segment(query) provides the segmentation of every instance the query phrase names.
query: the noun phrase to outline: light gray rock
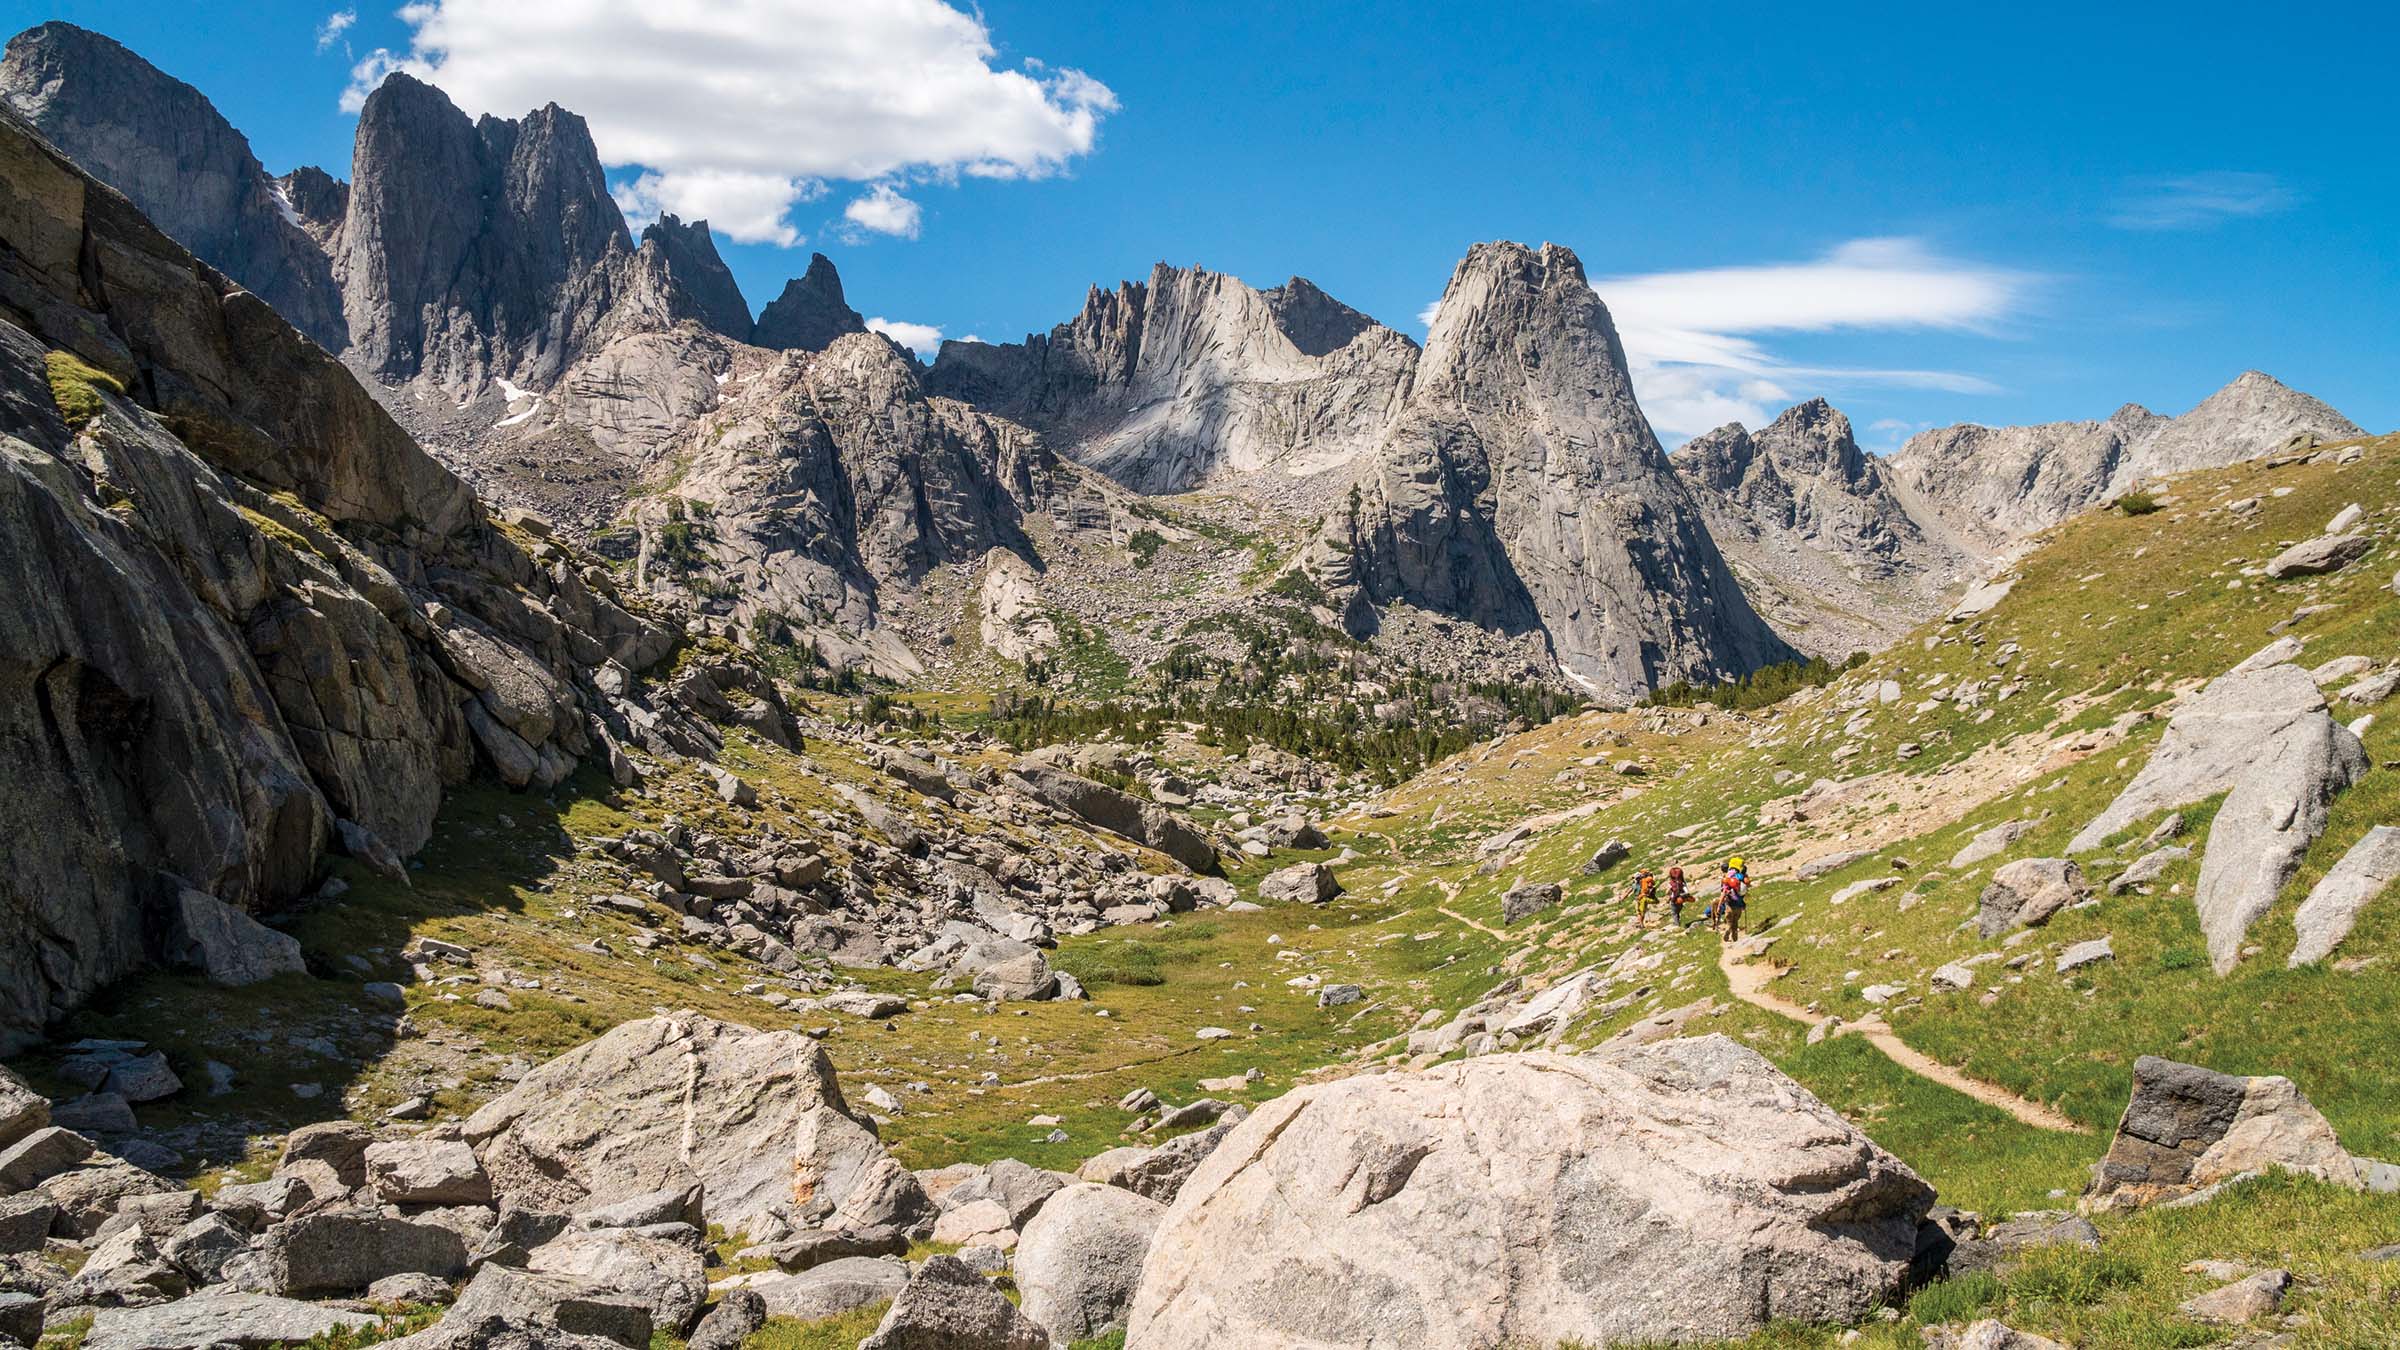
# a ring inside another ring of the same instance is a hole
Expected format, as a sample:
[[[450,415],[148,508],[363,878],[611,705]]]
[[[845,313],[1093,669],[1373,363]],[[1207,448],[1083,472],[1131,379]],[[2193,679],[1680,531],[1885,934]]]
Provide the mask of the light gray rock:
[[[537,1273],[489,1263],[480,1269],[436,1327],[390,1344],[408,1350],[603,1350],[613,1347],[648,1350],[654,1330],[648,1308],[640,1298],[579,1277]]]
[[[2171,866],[2190,859],[2191,849],[2176,844],[2153,849],[2139,857],[2107,884],[2110,894],[2121,894],[2135,887],[2152,883]]]
[[[2286,1270],[2274,1269],[2259,1272],[2187,1301],[2179,1306],[2179,1311],[2195,1320],[2216,1325],[2241,1325],[2272,1315],[2280,1309],[2284,1295],[2292,1283],[2292,1276]]]
[[[1558,883],[1524,883],[1509,889],[1502,897],[1502,921],[1504,925],[1516,924],[1558,904],[1563,896],[1563,889]]]
[[[859,1350],[1049,1350],[1052,1338],[986,1279],[950,1255],[930,1256],[909,1278],[874,1332],[859,1343]]]
[[[1332,868],[1322,863],[1308,862],[1297,864],[1271,872],[1258,883],[1258,894],[1261,900],[1286,903],[1322,904],[1341,894],[1342,888]]]
[[[33,1089],[5,1067],[0,1067],[0,1150],[9,1147],[50,1122],[50,1104],[47,1098]]]
[[[216,1287],[167,1303],[137,1308],[108,1308],[96,1314],[83,1344],[89,1350],[217,1350],[235,1347],[252,1350],[306,1341],[338,1331],[362,1331],[380,1325],[380,1317],[293,1300]]]
[[[708,1220],[730,1231],[774,1235],[781,1225],[813,1228],[821,1217],[855,1228],[910,1224],[932,1212],[923,1191],[849,1109],[821,1046],[799,1032],[763,1032],[702,1017],[677,1015],[629,1022],[533,1071],[514,1090],[478,1111],[465,1125],[501,1198],[566,1209],[630,1198],[696,1177],[704,1184]]]
[[[124,1226],[92,1248],[79,1269],[59,1292],[59,1301],[68,1306],[133,1307],[157,1304],[181,1297],[189,1289],[186,1274],[164,1258],[151,1238],[135,1226]]]
[[[164,1099],[180,1092],[183,1085],[169,1065],[163,1052],[152,1053],[124,1060],[111,1067],[98,1095],[112,1094],[128,1103],[143,1103]]]
[[[0,1194],[13,1193],[29,1189],[90,1157],[94,1149],[89,1140],[74,1132],[57,1126],[44,1126],[31,1131],[0,1153]]]
[[[2016,860],[1997,869],[1979,899],[1978,928],[1985,938],[1997,937],[2013,928],[2041,926],[2066,906],[2088,899],[2090,892],[2079,865],[2069,859],[2037,858]]]
[[[2372,536],[2361,534],[2320,536],[2297,544],[2279,554],[2265,565],[2266,576],[2275,579],[2319,575],[2337,571],[2366,555],[2375,545]]]
[[[2295,967],[2326,959],[2347,938],[2367,904],[2385,892],[2400,874],[2400,827],[2381,825],[2371,827],[2318,882],[2293,916],[2298,937],[2287,965]]]
[[[875,1257],[856,1256],[837,1258],[793,1274],[774,1272],[748,1277],[745,1286],[763,1300],[769,1315],[806,1321],[832,1317],[893,1299],[909,1281],[909,1267],[901,1261]]]
[[[739,1350],[764,1323],[768,1315],[764,1300],[752,1290],[734,1289],[726,1292],[695,1329],[687,1345],[687,1350]]]
[[[288,1296],[357,1293],[387,1276],[418,1272],[450,1279],[466,1271],[468,1247],[458,1232],[440,1223],[392,1217],[370,1210],[334,1210],[300,1215],[272,1226],[252,1251],[228,1264],[227,1277],[250,1291]]]
[[[250,985],[279,975],[305,973],[306,966],[299,941],[290,935],[271,929],[204,892],[186,889],[179,892],[171,908],[171,929],[164,949],[167,962],[199,970],[213,983],[230,986]]]
[[[1125,1323],[1150,1243],[1167,1210],[1163,1204],[1115,1186],[1080,1183],[1065,1188],[1025,1227],[1014,1258],[1013,1272],[1025,1313],[1062,1342],[1096,1337]]]
[[[0,1196],[0,1255],[42,1251],[58,1213],[57,1204],[38,1191]]]
[[[1131,1315],[1128,1342],[1153,1350],[1222,1345],[1591,1343],[1747,1335],[1770,1319],[1854,1321],[1904,1279],[1932,1190],[1756,1053],[1717,1035],[1589,1056],[1507,1055],[1303,1087],[1263,1106],[1190,1181],[1154,1239]],[[1702,1266],[1719,1278],[1660,1281],[1656,1272]]]
[[[1994,1319],[1981,1319],[1970,1324],[1956,1342],[1954,1350],[2071,1350],[2059,1342],[2046,1337],[2016,1330]]]
[[[2061,952],[2054,964],[2055,973],[2066,974],[2106,961],[2113,961],[2115,957],[2110,937],[2103,937],[2071,945]]]
[[[1189,1180],[1250,1112],[1237,1106],[1211,1127],[1178,1136],[1136,1157],[1128,1157],[1105,1181],[1162,1204],[1171,1204]]]
[[[1215,871],[1217,864],[1215,847],[1206,834],[1166,808],[1048,764],[1021,758],[1012,768],[1009,778],[1031,797],[1097,827],[1156,850],[1195,872]]]
[[[2242,1175],[2281,1170],[2299,1172],[2355,1190],[2364,1187],[2359,1164],[2342,1147],[2332,1128],[2289,1080],[2278,1076],[2240,1077],[2151,1056],[2137,1058],[2128,1105],[2103,1160],[2094,1168],[2085,1193],[2100,1209],[2128,1209],[2185,1198]]]
[[[569,1277],[597,1289],[637,1300],[647,1309],[654,1328],[679,1336],[691,1326],[707,1296],[707,1283],[703,1259],[693,1246],[622,1229],[567,1233],[532,1251],[525,1269],[534,1274]]]
[[[2250,926],[2269,909],[2307,847],[2324,827],[2331,798],[2367,771],[2367,758],[2357,737],[2332,719],[2322,695],[2303,669],[2278,662],[2230,671],[2178,707],[2152,757],[2130,785],[2069,843],[2070,854],[2096,850],[2108,837],[2159,811],[2193,805],[2221,792],[2227,795],[2212,824],[2193,901],[2218,974],[2232,970]]]
[[[2003,822],[1979,832],[1953,855],[1949,865],[1952,870],[1962,870],[1998,855],[2038,824],[2036,820],[2022,819]]]
[[[393,1205],[480,1206],[492,1203],[491,1182],[471,1147],[461,1141],[424,1139],[384,1141],[370,1146],[364,1153],[368,1183],[380,1200]]]

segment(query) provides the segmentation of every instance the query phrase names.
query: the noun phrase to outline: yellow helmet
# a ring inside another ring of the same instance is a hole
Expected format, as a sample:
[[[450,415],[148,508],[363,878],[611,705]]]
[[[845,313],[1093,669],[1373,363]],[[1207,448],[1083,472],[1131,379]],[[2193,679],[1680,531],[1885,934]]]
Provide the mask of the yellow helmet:
[[[1735,856],[1730,859],[1728,866],[1733,870],[1746,870],[1744,863],[1744,859],[1739,856]]]

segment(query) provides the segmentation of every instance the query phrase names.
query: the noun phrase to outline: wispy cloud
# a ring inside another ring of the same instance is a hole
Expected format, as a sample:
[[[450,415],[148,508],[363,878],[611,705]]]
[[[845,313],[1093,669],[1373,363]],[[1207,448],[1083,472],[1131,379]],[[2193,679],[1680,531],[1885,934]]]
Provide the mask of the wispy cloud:
[[[2232,219],[2257,217],[2281,212],[2295,206],[2300,198],[2273,174],[2237,171],[2211,171],[2135,181],[2116,201],[2108,223],[2120,229],[2148,231],[2202,230]]]
[[[889,184],[877,184],[870,192],[849,202],[844,210],[844,219],[860,230],[909,239],[918,238],[922,212],[918,203],[903,196]]]
[[[922,355],[930,356],[938,351],[944,330],[937,326],[919,323],[889,320],[880,316],[865,319],[865,325],[868,330],[885,336],[905,347]]]
[[[1996,392],[1990,381],[1964,371],[1803,365],[1780,357],[1758,338],[1760,334],[1927,330],[1986,332],[2021,308],[2040,279],[2031,273],[1944,256],[1912,237],[1851,240],[1812,260],[1604,278],[1592,283],[1615,319],[1644,409],[1662,436],[1680,440],[1734,420],[1756,427],[1802,386],[1808,394],[1844,386],[1883,385],[1975,393]]]
[[[355,9],[345,9],[329,14],[316,29],[315,46],[318,53],[324,53],[343,40],[348,31],[356,24],[358,16]]]

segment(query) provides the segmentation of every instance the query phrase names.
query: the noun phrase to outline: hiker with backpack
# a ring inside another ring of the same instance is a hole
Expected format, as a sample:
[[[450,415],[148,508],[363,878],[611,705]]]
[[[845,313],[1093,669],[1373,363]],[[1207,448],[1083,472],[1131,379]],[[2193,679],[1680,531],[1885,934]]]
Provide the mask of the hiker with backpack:
[[[1683,917],[1683,911],[1690,898],[1683,869],[1678,864],[1669,868],[1666,899],[1678,929],[1688,928],[1689,924]]]
[[[1735,856],[1727,861],[1720,883],[1720,898],[1713,912],[1724,921],[1724,941],[1731,943],[1739,940],[1741,919],[1746,906],[1746,896],[1749,884],[1743,858]]]
[[[1635,877],[1633,899],[1635,904],[1637,929],[1647,927],[1647,914],[1657,894],[1657,884],[1655,874],[1647,867],[1642,867]]]

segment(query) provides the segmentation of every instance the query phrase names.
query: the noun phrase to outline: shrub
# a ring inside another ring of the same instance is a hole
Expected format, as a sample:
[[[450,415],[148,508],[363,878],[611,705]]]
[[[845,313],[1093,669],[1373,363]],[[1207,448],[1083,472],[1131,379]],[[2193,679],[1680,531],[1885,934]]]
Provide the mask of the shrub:
[[[2114,504],[2122,513],[2130,517],[2151,514],[2161,509],[2160,504],[2151,493],[2137,491],[2128,493],[2118,498]]]
[[[1128,541],[1128,547],[1134,556],[1137,567],[1146,568],[1150,566],[1159,550],[1166,544],[1165,538],[1155,530],[1144,528],[1135,532]]]

